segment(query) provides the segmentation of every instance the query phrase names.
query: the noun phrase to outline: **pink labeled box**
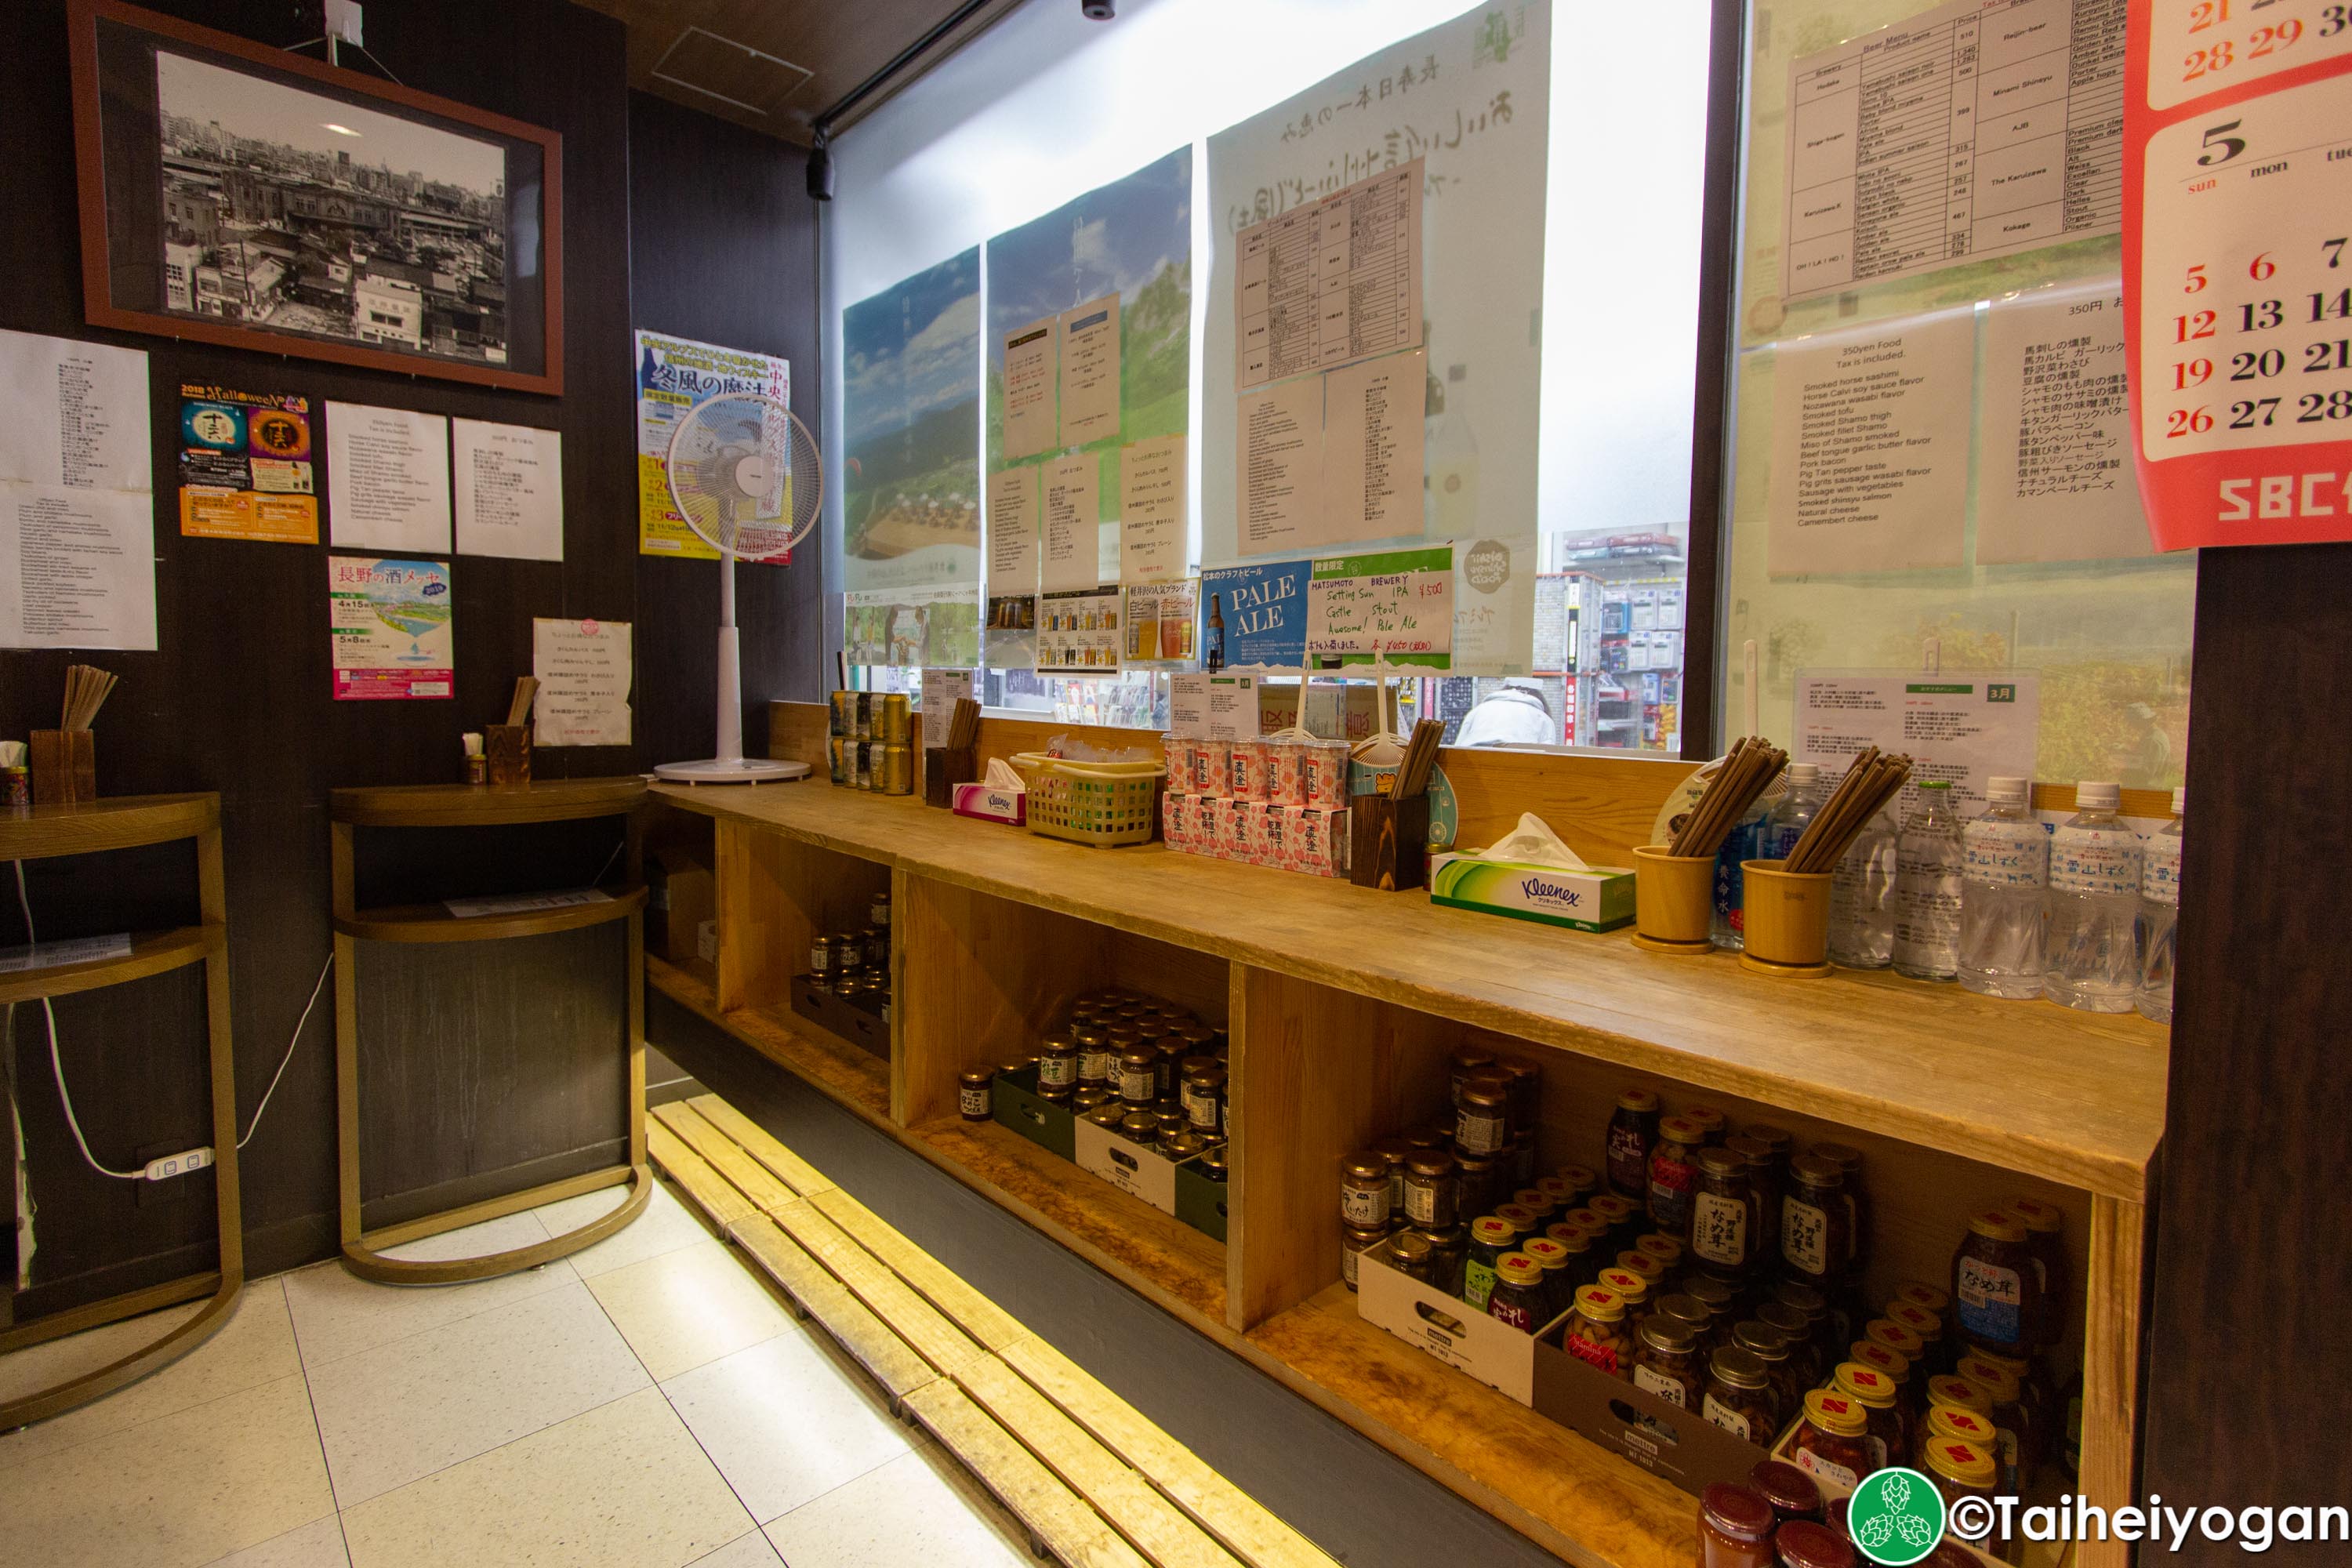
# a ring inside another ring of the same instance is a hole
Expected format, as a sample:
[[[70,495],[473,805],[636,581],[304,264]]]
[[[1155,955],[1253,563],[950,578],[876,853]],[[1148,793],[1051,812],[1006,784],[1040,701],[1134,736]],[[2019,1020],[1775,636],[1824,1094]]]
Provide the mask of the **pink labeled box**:
[[[1259,741],[1235,741],[1229,743],[1229,792],[1234,799],[1261,802],[1267,800],[1267,744]]]
[[[1162,837],[1171,847],[1181,850],[1190,848],[1192,841],[1192,796],[1171,793],[1162,795]]]
[[[1292,807],[1307,805],[1304,766],[1307,748],[1300,744],[1270,742],[1263,744],[1265,762],[1266,800],[1278,806]]]
[[[1202,798],[1229,798],[1232,794],[1230,771],[1233,742],[1220,740],[1196,742],[1192,753],[1192,794]]]
[[[1343,877],[1348,871],[1349,822],[1348,813],[1308,806],[1285,809],[1291,868],[1315,876]]]
[[[1255,863],[1273,868],[1291,868],[1288,846],[1291,835],[1289,808],[1270,804],[1250,803]]]

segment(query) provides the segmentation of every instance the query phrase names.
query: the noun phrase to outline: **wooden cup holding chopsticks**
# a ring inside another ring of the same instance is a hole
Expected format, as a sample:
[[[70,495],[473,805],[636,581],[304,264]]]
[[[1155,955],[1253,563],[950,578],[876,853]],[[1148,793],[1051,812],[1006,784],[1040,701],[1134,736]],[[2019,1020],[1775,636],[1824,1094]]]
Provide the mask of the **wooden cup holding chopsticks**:
[[[506,723],[485,726],[484,734],[489,784],[493,785],[528,785],[531,781],[532,732],[528,719],[538,684],[534,678],[527,677],[518,679]]]
[[[67,668],[60,726],[54,730],[34,730],[29,736],[28,759],[33,799],[36,805],[74,804],[96,800],[93,721],[120,678],[94,666],[73,665]]]
[[[945,746],[925,748],[923,779],[925,804],[944,808],[952,808],[954,785],[977,780],[978,774],[976,749],[982,705],[971,698],[958,698],[950,719]]]
[[[1790,872],[1780,858],[1747,859],[1742,863],[1745,914],[1742,966],[1752,971],[1787,977],[1818,977],[1828,974],[1827,945],[1833,877],[1831,872]]]
[[[1638,846],[1634,849],[1636,882],[1636,945],[1648,951],[1675,955],[1702,955],[1711,952],[1715,856],[1674,856],[1667,846]]]
[[[1356,885],[1387,890],[1404,890],[1425,886],[1430,806],[1427,790],[1436,766],[1444,724],[1433,719],[1418,721],[1395,772],[1393,788],[1389,794],[1354,796],[1349,800],[1350,880]]]

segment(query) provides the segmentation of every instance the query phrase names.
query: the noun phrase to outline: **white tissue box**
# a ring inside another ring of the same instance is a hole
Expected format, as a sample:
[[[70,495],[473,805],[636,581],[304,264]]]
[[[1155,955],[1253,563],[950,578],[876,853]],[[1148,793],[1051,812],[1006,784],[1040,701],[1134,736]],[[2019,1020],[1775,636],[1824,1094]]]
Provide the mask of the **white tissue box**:
[[[1632,871],[1604,868],[1573,870],[1530,862],[1486,859],[1474,855],[1449,853],[1432,857],[1428,867],[1431,902],[1588,931],[1606,931],[1633,922],[1635,912],[1635,878]]]

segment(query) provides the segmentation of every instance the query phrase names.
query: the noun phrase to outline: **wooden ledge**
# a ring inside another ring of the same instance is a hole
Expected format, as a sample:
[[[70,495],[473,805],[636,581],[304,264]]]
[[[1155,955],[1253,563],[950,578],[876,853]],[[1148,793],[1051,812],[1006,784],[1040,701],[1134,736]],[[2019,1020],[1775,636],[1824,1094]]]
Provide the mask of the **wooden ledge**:
[[[130,954],[31,969],[0,975],[0,1005],[57,997],[119,984],[203,961],[220,949],[224,928],[216,925],[197,925],[133,935]]]
[[[550,910],[491,915],[456,916],[439,903],[373,908],[332,917],[335,931],[356,939],[406,943],[437,943],[489,941],[575,930],[612,922],[640,911],[647,900],[647,889],[639,887],[613,893],[608,901],[564,906]]]
[[[219,826],[219,796],[210,792],[107,798],[68,805],[43,805],[12,812],[0,812],[0,859],[29,859],[127,848],[190,837]]]
[[[625,775],[604,778],[539,781],[514,786],[453,784],[340,788],[330,792],[332,820],[360,826],[404,827],[495,826],[558,821],[630,813],[644,798],[648,785],[642,775]]]

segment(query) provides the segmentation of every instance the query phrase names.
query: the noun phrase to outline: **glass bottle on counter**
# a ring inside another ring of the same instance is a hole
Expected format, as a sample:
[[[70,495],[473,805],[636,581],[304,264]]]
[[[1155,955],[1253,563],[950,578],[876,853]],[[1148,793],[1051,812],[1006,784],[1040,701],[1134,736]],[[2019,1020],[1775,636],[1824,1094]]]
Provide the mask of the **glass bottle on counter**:
[[[2141,889],[2140,926],[2141,975],[2135,1003],[2142,1016],[2168,1025],[2171,1021],[2173,977],[2176,955],[2181,855],[2185,816],[2185,788],[2175,788],[2172,800],[2174,821],[2145,841]]]
[[[2029,779],[2002,775],[1988,780],[1989,810],[1963,826],[1964,876],[1959,984],[1974,993],[2011,999],[2031,999],[2041,995],[2044,966],[2043,934],[2049,837],[2031,810]]]
[[[1895,901],[1898,866],[1898,832],[1893,820],[1884,810],[1873,816],[1851,844],[1833,872],[1828,952],[1834,963],[1856,969],[1885,968],[1892,963],[1895,926]]]
[[[2119,786],[2110,782],[2084,782],[2077,785],[2077,814],[2056,830],[2052,840],[2044,995],[2064,1005],[2091,1012],[2116,1013],[2132,1011],[2142,976],[2137,933],[2143,868],[2141,839],[2118,817]]]
[[[1927,780],[1918,783],[1918,805],[1903,820],[1898,847],[1896,911],[1893,964],[1897,973],[1915,979],[1952,980],[1958,970],[1963,879],[1960,827],[1948,780]]]

